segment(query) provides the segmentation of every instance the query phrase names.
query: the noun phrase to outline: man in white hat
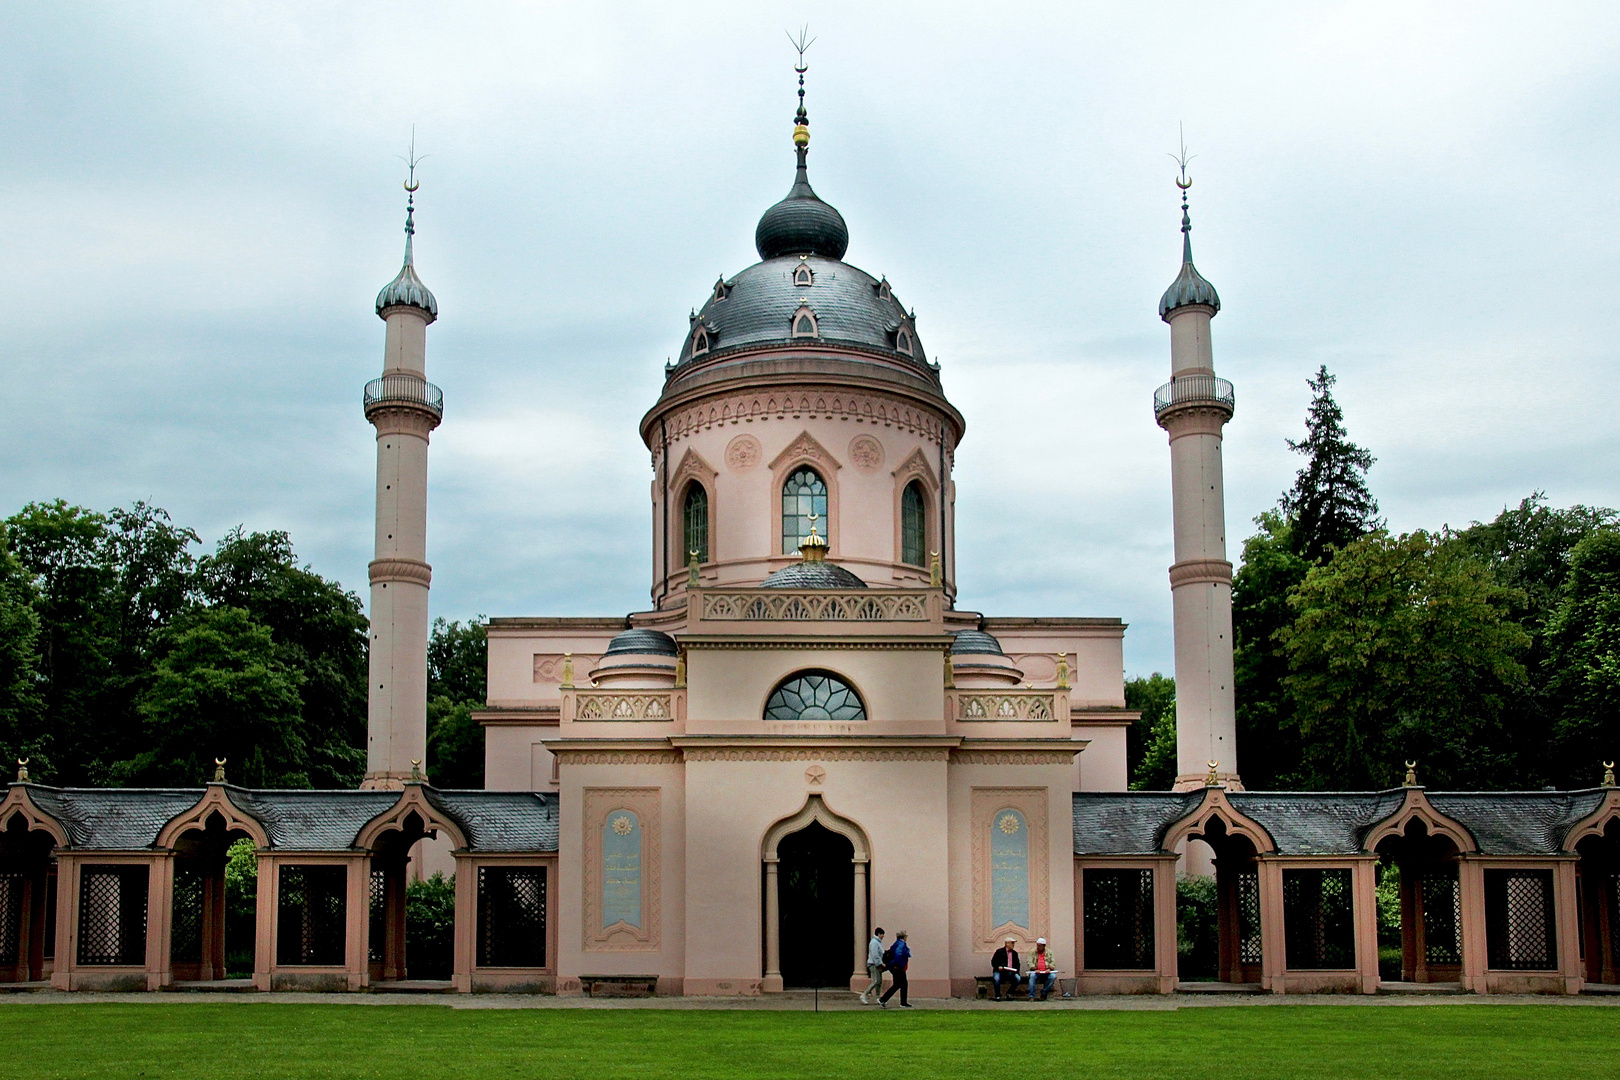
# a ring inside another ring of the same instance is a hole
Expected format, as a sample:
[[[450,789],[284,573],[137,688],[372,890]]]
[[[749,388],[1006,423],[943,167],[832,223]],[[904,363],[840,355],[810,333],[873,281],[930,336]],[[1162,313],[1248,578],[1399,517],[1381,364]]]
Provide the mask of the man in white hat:
[[[1041,983],[1040,1000],[1046,1001],[1051,984],[1055,978],[1057,971],[1047,950],[1047,940],[1042,936],[1036,940],[1035,952],[1029,959],[1029,987],[1028,996],[1031,1001],[1035,1000],[1037,980]]]

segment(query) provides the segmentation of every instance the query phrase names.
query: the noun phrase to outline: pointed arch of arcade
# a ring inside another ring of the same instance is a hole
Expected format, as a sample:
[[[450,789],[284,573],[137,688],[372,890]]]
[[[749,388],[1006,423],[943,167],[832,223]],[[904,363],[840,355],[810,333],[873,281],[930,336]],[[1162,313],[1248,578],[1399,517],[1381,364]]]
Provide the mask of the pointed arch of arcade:
[[[1571,825],[1563,840],[1562,850],[1580,856],[1575,867],[1579,933],[1584,943],[1583,974],[1587,982],[1612,986],[1620,983],[1620,788],[1608,787],[1598,807]]]
[[[1164,836],[1161,846],[1164,850],[1173,850],[1186,839],[1202,839],[1213,831],[1222,831],[1226,837],[1241,837],[1247,839],[1257,855],[1275,852],[1275,843],[1264,826],[1234,808],[1227,799],[1223,788],[1207,787],[1203,800],[1197,808],[1171,825]],[[1216,821],[1221,822],[1221,830],[1215,830]]]
[[[1460,981],[1471,945],[1463,930],[1464,912],[1474,910],[1480,902],[1474,877],[1463,872],[1463,857],[1478,853],[1477,839],[1465,825],[1432,806],[1421,787],[1407,787],[1400,807],[1371,827],[1361,843],[1364,851],[1378,855],[1382,865],[1398,870],[1401,943],[1401,981],[1422,983]]]
[[[1459,853],[1473,853],[1478,851],[1477,842],[1470,831],[1460,822],[1436,810],[1429,802],[1422,788],[1408,788],[1402,806],[1371,828],[1363,841],[1363,850],[1374,853],[1380,843],[1390,838],[1406,835],[1413,821],[1421,822],[1430,837],[1444,837],[1453,844]]]
[[[765,990],[782,990],[780,936],[779,847],[783,839],[815,823],[849,840],[853,853],[854,884],[852,900],[854,909],[854,931],[852,944],[853,974],[860,977],[864,971],[868,913],[867,881],[871,847],[866,832],[856,822],[833,811],[820,793],[810,793],[799,811],[774,823],[763,835],[761,847],[761,858],[764,866],[765,948]]]
[[[431,800],[421,784],[407,784],[396,803],[361,826],[356,838],[356,847],[370,853],[370,916],[366,922],[369,977],[384,981],[408,979],[406,948],[407,905],[406,900],[407,872],[411,850],[418,841],[442,831],[449,837],[453,850],[465,851],[469,844],[458,825]]]
[[[56,818],[40,808],[30,796],[26,784],[17,783],[11,786],[4,799],[0,799],[0,830],[7,828],[14,817],[21,814],[29,831],[41,831],[47,833],[58,847],[66,847],[70,840],[65,828]]]
[[[227,979],[226,924],[226,869],[230,845],[244,836],[262,853],[272,845],[263,823],[234,804],[224,783],[210,783],[196,804],[169,820],[158,833],[155,846],[174,855],[160,867],[161,886],[157,893],[168,910],[167,954],[160,959],[167,978],[175,982]]]
[[[12,913],[0,926],[0,954],[6,958],[0,969],[0,983],[40,982],[46,978],[47,959],[54,957],[55,873],[51,855],[68,845],[69,835],[61,822],[34,802],[25,783],[15,783],[0,801],[0,866],[17,884],[5,883],[18,891],[11,893]]]
[[[1269,897],[1259,857],[1275,853],[1276,843],[1264,827],[1232,806],[1223,788],[1208,786],[1198,807],[1168,828],[1161,847],[1173,851],[1188,839],[1200,839],[1215,851],[1218,940],[1218,980],[1225,982],[1246,984],[1265,983],[1267,962],[1273,960],[1281,950],[1274,940],[1281,931],[1279,897]]]

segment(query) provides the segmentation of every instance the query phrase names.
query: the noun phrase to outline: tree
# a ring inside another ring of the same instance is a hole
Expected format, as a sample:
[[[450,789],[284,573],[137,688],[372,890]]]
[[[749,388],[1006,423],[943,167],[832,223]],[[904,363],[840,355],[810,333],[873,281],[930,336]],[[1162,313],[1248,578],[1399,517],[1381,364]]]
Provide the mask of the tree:
[[[1555,783],[1583,787],[1595,782],[1600,761],[1614,761],[1620,745],[1620,528],[1604,525],[1581,540],[1570,553],[1570,569],[1560,605],[1548,623],[1548,662],[1552,673],[1548,687],[1556,719],[1551,773]]]
[[[1246,786],[1254,790],[1277,789],[1283,776],[1298,772],[1302,752],[1287,724],[1288,700],[1282,684],[1288,673],[1288,660],[1277,634],[1293,622],[1294,612],[1288,603],[1289,594],[1305,580],[1311,564],[1296,552],[1292,524],[1277,511],[1267,511],[1255,519],[1260,531],[1244,542],[1240,565],[1233,582],[1234,677],[1239,765]]]
[[[187,786],[203,782],[212,774],[215,756],[229,759],[232,780],[247,786],[309,787],[307,750],[300,732],[300,675],[279,660],[270,630],[256,622],[241,608],[194,609],[159,635],[158,656],[152,682],[140,700],[145,748],[117,767],[118,778],[125,783]]]
[[[484,784],[485,737],[483,729],[471,714],[485,705],[487,678],[487,634],[482,615],[464,624],[439,618],[434,621],[428,647],[428,741],[429,777],[436,786],[450,788],[482,788]]]
[[[1288,440],[1289,449],[1307,456],[1306,464],[1297,475],[1293,488],[1282,497],[1280,509],[1289,521],[1296,552],[1312,562],[1320,561],[1331,548],[1344,546],[1379,526],[1378,507],[1366,484],[1366,473],[1375,460],[1371,453],[1350,442],[1344,429],[1342,411],[1331,393],[1336,380],[1323,365],[1308,383],[1313,395],[1306,422],[1307,435],[1303,441]]]
[[[43,707],[37,652],[39,620],[34,608],[37,592],[29,575],[5,545],[4,534],[0,532],[0,755],[0,766],[9,769],[11,761],[28,757],[32,766],[48,775],[51,764],[41,754]]]
[[[1295,620],[1278,634],[1291,668],[1285,682],[1291,708],[1286,720],[1304,753],[1294,783],[1307,788],[1387,787],[1399,782],[1402,759],[1419,759],[1429,786],[1467,788],[1494,787],[1518,778],[1502,724],[1509,704],[1526,684],[1521,659],[1530,642],[1527,633],[1509,618],[1509,609],[1523,598],[1494,581],[1488,566],[1455,541],[1421,532],[1393,537],[1378,531],[1339,550],[1328,563],[1316,565],[1288,597]]]
[[[1127,733],[1127,761],[1131,790],[1167,790],[1173,787],[1177,772],[1175,705],[1175,680],[1155,671],[1150,677],[1126,680],[1125,689],[1126,708],[1141,710],[1141,716]]]
[[[239,608],[271,633],[277,661],[297,675],[300,701],[300,741],[307,749],[308,783],[321,788],[353,788],[364,775],[367,726],[367,623],[359,596],[299,565],[289,536],[286,532],[246,533],[239,527],[222,538],[214,554],[199,559],[196,573],[200,596],[210,604]]]

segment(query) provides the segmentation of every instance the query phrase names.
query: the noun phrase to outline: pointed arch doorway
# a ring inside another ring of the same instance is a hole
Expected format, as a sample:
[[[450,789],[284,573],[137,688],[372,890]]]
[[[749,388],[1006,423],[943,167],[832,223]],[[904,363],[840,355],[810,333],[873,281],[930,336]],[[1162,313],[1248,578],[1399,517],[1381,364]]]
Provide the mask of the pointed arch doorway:
[[[785,987],[847,987],[863,976],[867,930],[867,884],[870,848],[863,829],[827,808],[820,794],[811,794],[799,812],[772,825],[761,844],[764,876],[765,990],[779,990]]]

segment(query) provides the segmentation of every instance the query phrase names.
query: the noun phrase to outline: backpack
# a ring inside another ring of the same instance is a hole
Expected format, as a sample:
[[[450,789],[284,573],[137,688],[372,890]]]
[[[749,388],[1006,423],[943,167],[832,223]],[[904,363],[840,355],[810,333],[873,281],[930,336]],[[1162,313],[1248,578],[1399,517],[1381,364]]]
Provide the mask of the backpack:
[[[882,955],[882,962],[885,968],[893,967],[894,959],[895,947],[891,944]]]

